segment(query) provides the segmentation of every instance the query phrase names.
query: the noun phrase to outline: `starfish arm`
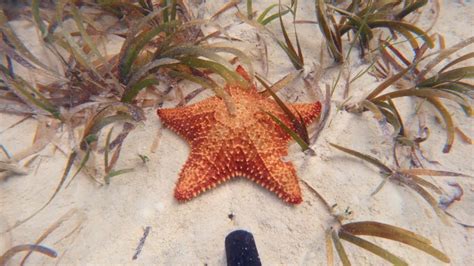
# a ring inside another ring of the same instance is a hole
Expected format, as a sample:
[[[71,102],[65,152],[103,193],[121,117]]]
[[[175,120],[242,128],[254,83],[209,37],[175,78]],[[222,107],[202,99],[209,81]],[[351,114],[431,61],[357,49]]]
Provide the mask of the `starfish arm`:
[[[225,173],[221,172],[215,167],[211,161],[201,154],[191,152],[190,156],[180,173],[178,182],[175,189],[174,195],[177,200],[182,201],[186,201],[195,197],[199,194],[214,187],[218,184],[225,180]]]
[[[245,173],[248,177],[269,190],[275,193],[278,197],[291,204],[298,204],[302,202],[302,198],[295,169],[291,163],[287,162],[283,162],[279,156],[270,152],[268,153],[259,153],[259,158],[255,158],[250,164],[256,168],[250,169],[250,173]]]
[[[196,104],[184,107],[164,109],[158,109],[157,113],[164,125],[183,137],[192,144],[202,137],[210,130],[211,126],[215,121],[214,114],[214,107],[220,103],[215,97],[205,100],[205,104]]]
[[[298,114],[302,117],[305,124],[307,125],[314,121],[314,120],[320,116],[321,112],[321,103],[318,101],[319,102],[300,104],[290,104],[291,108],[297,112],[295,114],[298,118]]]
[[[262,129],[254,131],[258,133],[248,132],[249,146],[247,149],[255,152],[247,156],[248,160],[247,165],[243,174],[245,176],[277,194],[280,198],[289,203],[296,204],[302,202],[302,198],[295,169],[291,163],[282,161],[283,157],[287,156],[287,148],[289,137],[278,134],[274,131],[270,133],[263,123],[255,126]],[[262,130],[266,130],[267,133],[261,134]]]
[[[321,111],[321,105],[320,101],[312,103],[296,104],[285,103],[297,118],[301,117],[305,125],[309,125],[311,123],[317,118],[319,118]],[[273,101],[266,100],[262,102],[263,110],[272,114],[279,118],[282,122],[288,126],[293,130],[295,130],[295,126],[290,120],[290,119],[280,107]],[[269,119],[268,115],[264,115],[259,121],[260,123],[268,125],[268,128],[272,128],[273,131],[277,132],[284,137],[283,138],[288,140],[291,139],[288,133],[279,127],[270,126],[270,124],[277,125],[273,120]]]
[[[231,171],[229,156],[225,154],[226,145],[222,143],[213,143],[213,139],[206,139],[203,144],[191,149],[191,154],[182,169],[179,175],[179,179],[175,189],[175,198],[180,201],[186,201],[195,197],[203,192],[212,188],[224,181],[230,179],[231,175],[230,169]],[[207,149],[212,146],[215,149]]]

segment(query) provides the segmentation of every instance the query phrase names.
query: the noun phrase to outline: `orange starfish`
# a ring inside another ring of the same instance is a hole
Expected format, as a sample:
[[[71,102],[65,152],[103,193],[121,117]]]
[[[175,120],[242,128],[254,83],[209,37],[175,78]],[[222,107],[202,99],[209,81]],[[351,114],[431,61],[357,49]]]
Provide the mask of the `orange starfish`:
[[[301,202],[302,198],[295,170],[292,163],[282,161],[283,157],[287,155],[288,144],[291,138],[288,134],[277,125],[266,112],[272,113],[288,126],[292,124],[289,119],[275,101],[264,97],[257,92],[254,85],[251,89],[228,85],[225,89],[229,94],[235,105],[235,115],[230,115],[223,100],[217,97],[212,97],[192,105],[178,108],[160,109],[157,112],[163,124],[184,138],[191,145],[191,153],[181,172],[175,191],[175,198],[180,201],[188,200],[226,180],[238,176],[246,177],[274,192],[287,203],[297,204]],[[286,104],[290,109],[300,115],[306,125],[311,123],[321,113],[321,106],[319,102],[308,104]],[[244,78],[248,79],[247,74],[240,66],[237,70]]]

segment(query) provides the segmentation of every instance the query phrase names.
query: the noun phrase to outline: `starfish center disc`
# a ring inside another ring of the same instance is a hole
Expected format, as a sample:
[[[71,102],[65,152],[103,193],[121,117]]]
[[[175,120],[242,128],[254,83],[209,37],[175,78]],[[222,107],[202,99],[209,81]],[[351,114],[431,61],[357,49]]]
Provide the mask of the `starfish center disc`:
[[[260,106],[257,104],[255,104],[255,99],[251,100],[244,96],[236,96],[232,98],[235,109],[235,114],[231,115],[227,108],[220,112],[216,112],[216,120],[225,126],[232,129],[244,129],[249,127],[255,124],[264,114],[261,109],[264,106]]]

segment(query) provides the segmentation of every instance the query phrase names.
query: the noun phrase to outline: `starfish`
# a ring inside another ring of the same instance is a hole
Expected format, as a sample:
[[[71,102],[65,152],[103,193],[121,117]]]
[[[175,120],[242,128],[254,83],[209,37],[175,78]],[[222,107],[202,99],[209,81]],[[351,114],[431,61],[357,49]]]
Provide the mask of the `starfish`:
[[[235,113],[231,116],[223,100],[215,96],[189,106],[157,110],[158,115],[164,125],[182,137],[189,143],[191,150],[189,157],[180,173],[174,195],[178,201],[187,201],[225,181],[238,176],[250,179],[275,193],[287,203],[296,204],[303,202],[295,169],[291,162],[285,162],[281,159],[288,154],[288,145],[291,139],[290,135],[274,122],[267,112],[271,113],[295,131],[290,120],[274,100],[266,98],[258,93],[253,84],[250,89],[235,85],[227,85],[225,89],[235,105]],[[306,104],[286,104],[290,110],[300,116],[306,126],[319,117],[321,110],[320,102]],[[237,71],[248,80],[248,76],[243,68],[238,67]]]

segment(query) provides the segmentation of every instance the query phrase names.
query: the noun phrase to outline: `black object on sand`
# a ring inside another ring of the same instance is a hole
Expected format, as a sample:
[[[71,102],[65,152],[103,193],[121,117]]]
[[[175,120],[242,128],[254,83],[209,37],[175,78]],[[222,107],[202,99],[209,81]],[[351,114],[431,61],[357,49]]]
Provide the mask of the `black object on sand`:
[[[232,232],[226,237],[225,241],[225,245],[227,261],[227,266],[261,266],[260,258],[258,253],[253,235],[249,232],[242,230],[237,230]]]

